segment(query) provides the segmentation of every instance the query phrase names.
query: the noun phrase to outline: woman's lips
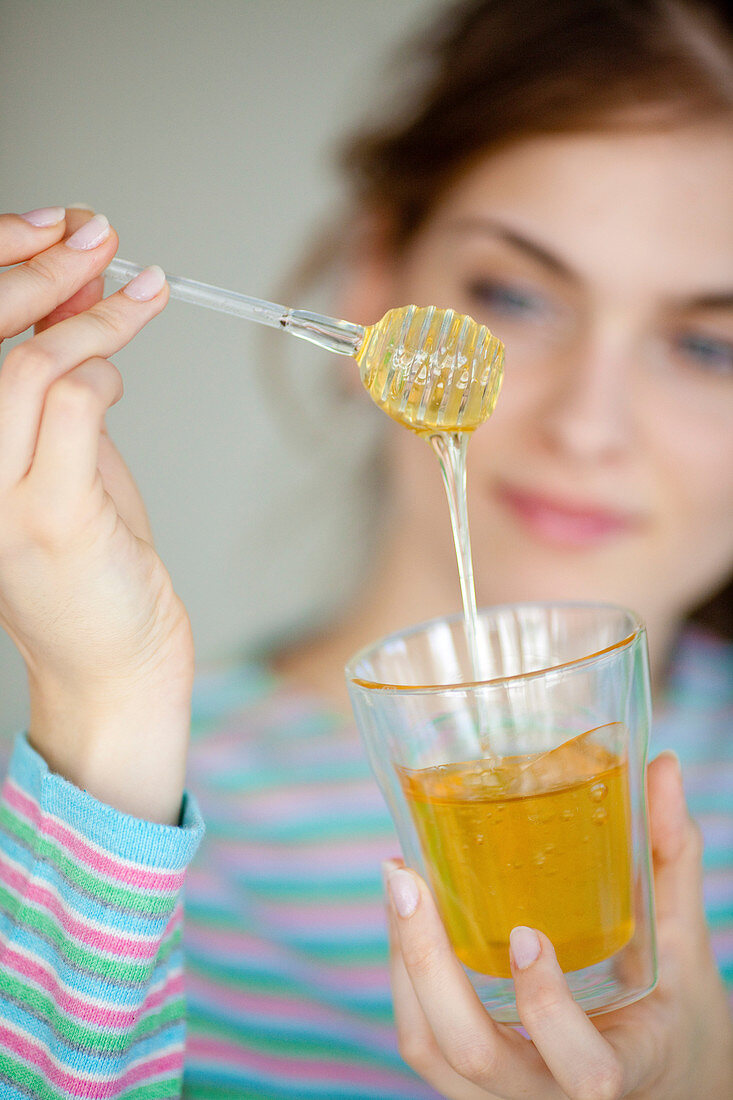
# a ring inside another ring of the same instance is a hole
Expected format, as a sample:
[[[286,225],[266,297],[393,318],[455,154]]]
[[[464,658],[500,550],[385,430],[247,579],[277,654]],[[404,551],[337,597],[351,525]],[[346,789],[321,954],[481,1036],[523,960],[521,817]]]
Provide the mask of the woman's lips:
[[[531,533],[546,542],[571,547],[586,547],[598,545],[631,531],[640,525],[640,517],[627,512],[622,512],[591,504],[568,503],[544,494],[504,485],[499,487],[498,494],[501,501],[515,518]]]

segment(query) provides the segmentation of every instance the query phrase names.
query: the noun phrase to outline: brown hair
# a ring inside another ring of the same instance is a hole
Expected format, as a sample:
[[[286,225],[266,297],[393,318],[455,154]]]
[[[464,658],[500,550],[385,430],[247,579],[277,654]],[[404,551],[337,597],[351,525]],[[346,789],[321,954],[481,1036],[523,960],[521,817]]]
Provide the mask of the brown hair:
[[[729,5],[705,0],[465,0],[444,10],[435,27],[420,35],[398,62],[402,73],[411,61],[414,72],[412,93],[397,97],[399,107],[376,127],[367,127],[344,144],[340,159],[358,202],[390,214],[397,244],[403,243],[420,226],[452,181],[477,157],[508,143],[542,134],[647,125],[657,128],[733,109],[733,56]]]

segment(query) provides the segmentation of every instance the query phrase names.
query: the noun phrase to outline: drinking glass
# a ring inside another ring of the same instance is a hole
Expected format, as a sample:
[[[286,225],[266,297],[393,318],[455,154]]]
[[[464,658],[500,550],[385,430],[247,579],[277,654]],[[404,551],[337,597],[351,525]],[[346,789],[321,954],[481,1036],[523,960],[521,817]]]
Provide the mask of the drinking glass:
[[[652,877],[645,790],[645,771],[651,710],[645,627],[634,613],[614,605],[581,603],[527,603],[484,609],[477,618],[487,665],[476,680],[464,617],[439,618],[387,637],[359,652],[347,665],[346,676],[354,713],[374,772],[392,815],[407,864],[419,871],[430,884],[451,941],[484,1005],[497,1021],[519,1023],[508,953],[509,931],[518,923],[538,928],[550,937],[574,998],[590,1015],[632,1003],[653,989],[657,976]]]

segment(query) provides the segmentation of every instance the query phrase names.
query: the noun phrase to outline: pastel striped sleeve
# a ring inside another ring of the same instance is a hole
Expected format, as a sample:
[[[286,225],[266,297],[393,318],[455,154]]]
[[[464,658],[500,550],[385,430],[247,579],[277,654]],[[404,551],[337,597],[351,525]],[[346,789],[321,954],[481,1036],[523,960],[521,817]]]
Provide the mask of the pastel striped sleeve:
[[[182,948],[182,887],[186,868],[201,839],[203,827],[196,804],[185,795],[179,828],[137,820],[100,803],[50,770],[24,737],[18,737],[0,803],[0,1096],[51,1100],[70,1097],[149,1099],[180,1096],[185,1042]]]

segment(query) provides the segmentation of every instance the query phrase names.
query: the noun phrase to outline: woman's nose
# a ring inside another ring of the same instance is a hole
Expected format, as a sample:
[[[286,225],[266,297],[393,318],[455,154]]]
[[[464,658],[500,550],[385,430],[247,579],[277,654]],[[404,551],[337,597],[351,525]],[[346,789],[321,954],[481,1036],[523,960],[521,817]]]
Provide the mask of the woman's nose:
[[[633,402],[630,363],[634,351],[617,340],[579,340],[573,347],[565,348],[549,366],[540,416],[540,428],[547,446],[575,460],[599,462],[616,459],[624,454],[632,440]]]

